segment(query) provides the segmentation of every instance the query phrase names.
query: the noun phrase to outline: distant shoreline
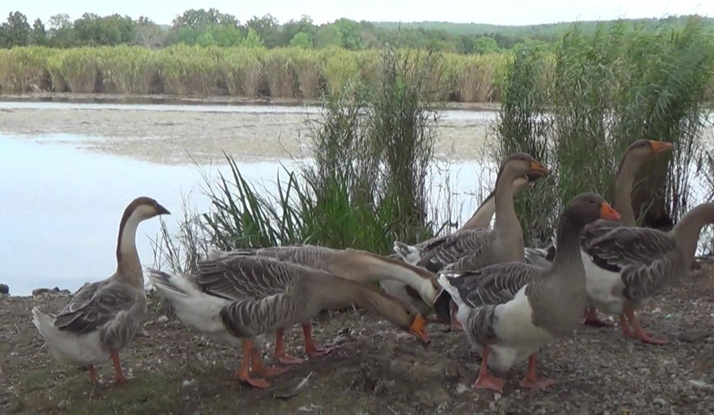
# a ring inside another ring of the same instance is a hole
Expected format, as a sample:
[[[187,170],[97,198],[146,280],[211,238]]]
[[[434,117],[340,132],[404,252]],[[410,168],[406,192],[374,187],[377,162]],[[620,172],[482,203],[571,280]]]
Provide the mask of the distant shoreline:
[[[279,98],[263,97],[255,98],[219,95],[206,96],[200,97],[165,94],[151,94],[145,95],[137,94],[99,93],[38,92],[34,93],[0,93],[0,102],[30,102],[34,101],[49,102],[96,103],[135,104],[202,105],[262,105],[285,106],[320,106],[322,101],[316,100],[293,98]],[[468,111],[499,111],[501,103],[465,102],[439,102],[434,105],[435,109],[461,110]]]

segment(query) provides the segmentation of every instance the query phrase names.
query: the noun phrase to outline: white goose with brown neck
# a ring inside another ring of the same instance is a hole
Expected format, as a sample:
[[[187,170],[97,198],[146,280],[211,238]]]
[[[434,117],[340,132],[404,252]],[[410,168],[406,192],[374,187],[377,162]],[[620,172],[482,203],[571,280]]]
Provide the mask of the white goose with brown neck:
[[[129,343],[140,326],[146,309],[146,297],[143,285],[143,274],[135,243],[136,231],[140,222],[158,215],[170,213],[153,199],[146,197],[139,197],[130,203],[125,210],[120,223],[116,252],[117,258],[117,271],[109,278],[83,286],[73,297],[71,301],[56,317],[45,313],[37,308],[33,309],[33,322],[47,343],[54,356],[62,362],[89,368],[91,383],[99,383],[93,366],[102,363],[111,357],[114,362],[117,383],[121,383],[127,380],[121,369],[118,353]]]

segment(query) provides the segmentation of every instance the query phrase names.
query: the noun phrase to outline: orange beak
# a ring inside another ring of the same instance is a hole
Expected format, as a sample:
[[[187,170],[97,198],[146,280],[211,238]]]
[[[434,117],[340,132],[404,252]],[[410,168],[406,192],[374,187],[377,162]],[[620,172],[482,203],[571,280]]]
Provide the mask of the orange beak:
[[[550,173],[549,169],[547,167],[540,163],[536,161],[531,161],[530,164],[531,173],[534,173],[540,176],[544,176]]]
[[[418,313],[410,327],[409,331],[413,334],[420,338],[425,345],[430,343],[429,336],[425,328],[426,322],[420,314]]]
[[[620,214],[609,205],[608,203],[604,202],[601,206],[600,211],[600,215],[602,219],[616,220],[620,220],[621,218]]]
[[[668,142],[650,140],[649,142],[651,146],[655,153],[659,153],[673,149],[673,144]]]

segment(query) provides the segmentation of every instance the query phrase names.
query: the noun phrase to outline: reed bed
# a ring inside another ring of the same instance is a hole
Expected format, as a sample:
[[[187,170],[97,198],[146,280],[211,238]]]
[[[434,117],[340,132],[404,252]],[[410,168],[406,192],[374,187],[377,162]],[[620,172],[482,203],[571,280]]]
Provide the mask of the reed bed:
[[[3,92],[33,92],[48,91],[82,93],[100,92],[134,94],[162,93],[179,95],[206,96],[218,94],[223,87],[232,96],[256,97],[262,95],[278,98],[302,97],[308,99],[319,98],[323,91],[336,96],[349,84],[364,84],[374,86],[379,83],[381,58],[379,50],[350,51],[336,47],[320,50],[293,48],[266,49],[262,47],[204,47],[179,44],[165,49],[155,50],[135,46],[91,47],[56,49],[32,46],[0,50],[0,87]],[[491,101],[498,97],[498,80],[507,59],[507,54],[463,56],[452,54],[439,54],[430,61],[432,73],[429,79],[429,89],[435,92],[434,99],[445,101],[455,92],[459,100],[465,102],[480,102]],[[399,55],[416,55],[416,51],[400,50]]]
[[[493,131],[496,144],[491,154],[497,160],[515,151],[526,151],[550,165],[555,171],[551,178],[539,184],[518,209],[531,243],[547,242],[556,219],[553,214],[578,193],[591,190],[611,197],[611,185],[624,150],[634,141],[643,138],[673,142],[676,148],[672,155],[648,166],[638,180],[633,193],[633,204],[642,224],[666,229],[691,207],[689,203],[703,200],[692,197],[692,170],[701,151],[703,131],[708,110],[703,103],[714,65],[711,38],[693,21],[681,30],[661,29],[654,33],[638,30],[627,32],[624,26],[600,27],[594,34],[584,35],[577,25],[564,36],[554,54],[537,47],[521,50],[509,61],[503,85],[504,98],[498,122]]]

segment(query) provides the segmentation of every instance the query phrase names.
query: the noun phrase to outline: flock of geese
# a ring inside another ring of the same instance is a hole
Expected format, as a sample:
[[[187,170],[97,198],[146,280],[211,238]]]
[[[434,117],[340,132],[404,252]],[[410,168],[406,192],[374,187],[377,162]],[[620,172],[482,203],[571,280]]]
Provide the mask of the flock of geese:
[[[527,388],[543,388],[555,382],[536,375],[536,352],[556,337],[570,335],[581,322],[596,325],[609,324],[599,320],[595,311],[618,316],[623,334],[654,345],[666,343],[649,335],[640,325],[635,311],[690,270],[701,229],[714,221],[714,203],[704,203],[689,211],[670,232],[637,227],[630,197],[637,170],[656,155],[673,149],[671,143],[643,140],[633,143],[624,155],[615,179],[612,206],[596,193],[582,193],[570,201],[562,211],[553,246],[546,250],[525,247],[522,230],[514,209],[513,196],[550,171],[527,154],[517,153],[502,161],[494,191],[461,230],[411,246],[396,241],[394,255],[386,257],[352,249],[340,250],[308,245],[214,252],[199,263],[196,272],[178,275],[151,269],[148,277],[158,293],[170,301],[183,325],[243,350],[242,364],[235,374],[239,380],[260,389],[270,386],[266,379],[286,371],[285,367],[265,367],[257,341],[262,335],[275,333],[275,359],[282,364],[299,364],[303,359],[287,354],[283,331],[299,323],[304,335],[304,354],[309,357],[323,356],[331,350],[318,348],[313,340],[310,320],[322,311],[356,305],[377,314],[427,344],[426,317],[433,312],[442,322],[463,330],[483,359],[475,387],[501,391],[506,381],[489,373],[489,368],[502,372],[528,359],[528,370],[520,385]],[[89,368],[90,382],[99,383],[94,366],[112,359],[118,384],[126,381],[118,355],[142,325],[147,303],[142,268],[134,241],[139,222],[170,212],[151,198],[139,197],[128,205],[121,220],[116,250],[117,270],[110,278],[83,286],[60,313],[54,316],[34,307],[33,321],[55,357],[62,362]]]

